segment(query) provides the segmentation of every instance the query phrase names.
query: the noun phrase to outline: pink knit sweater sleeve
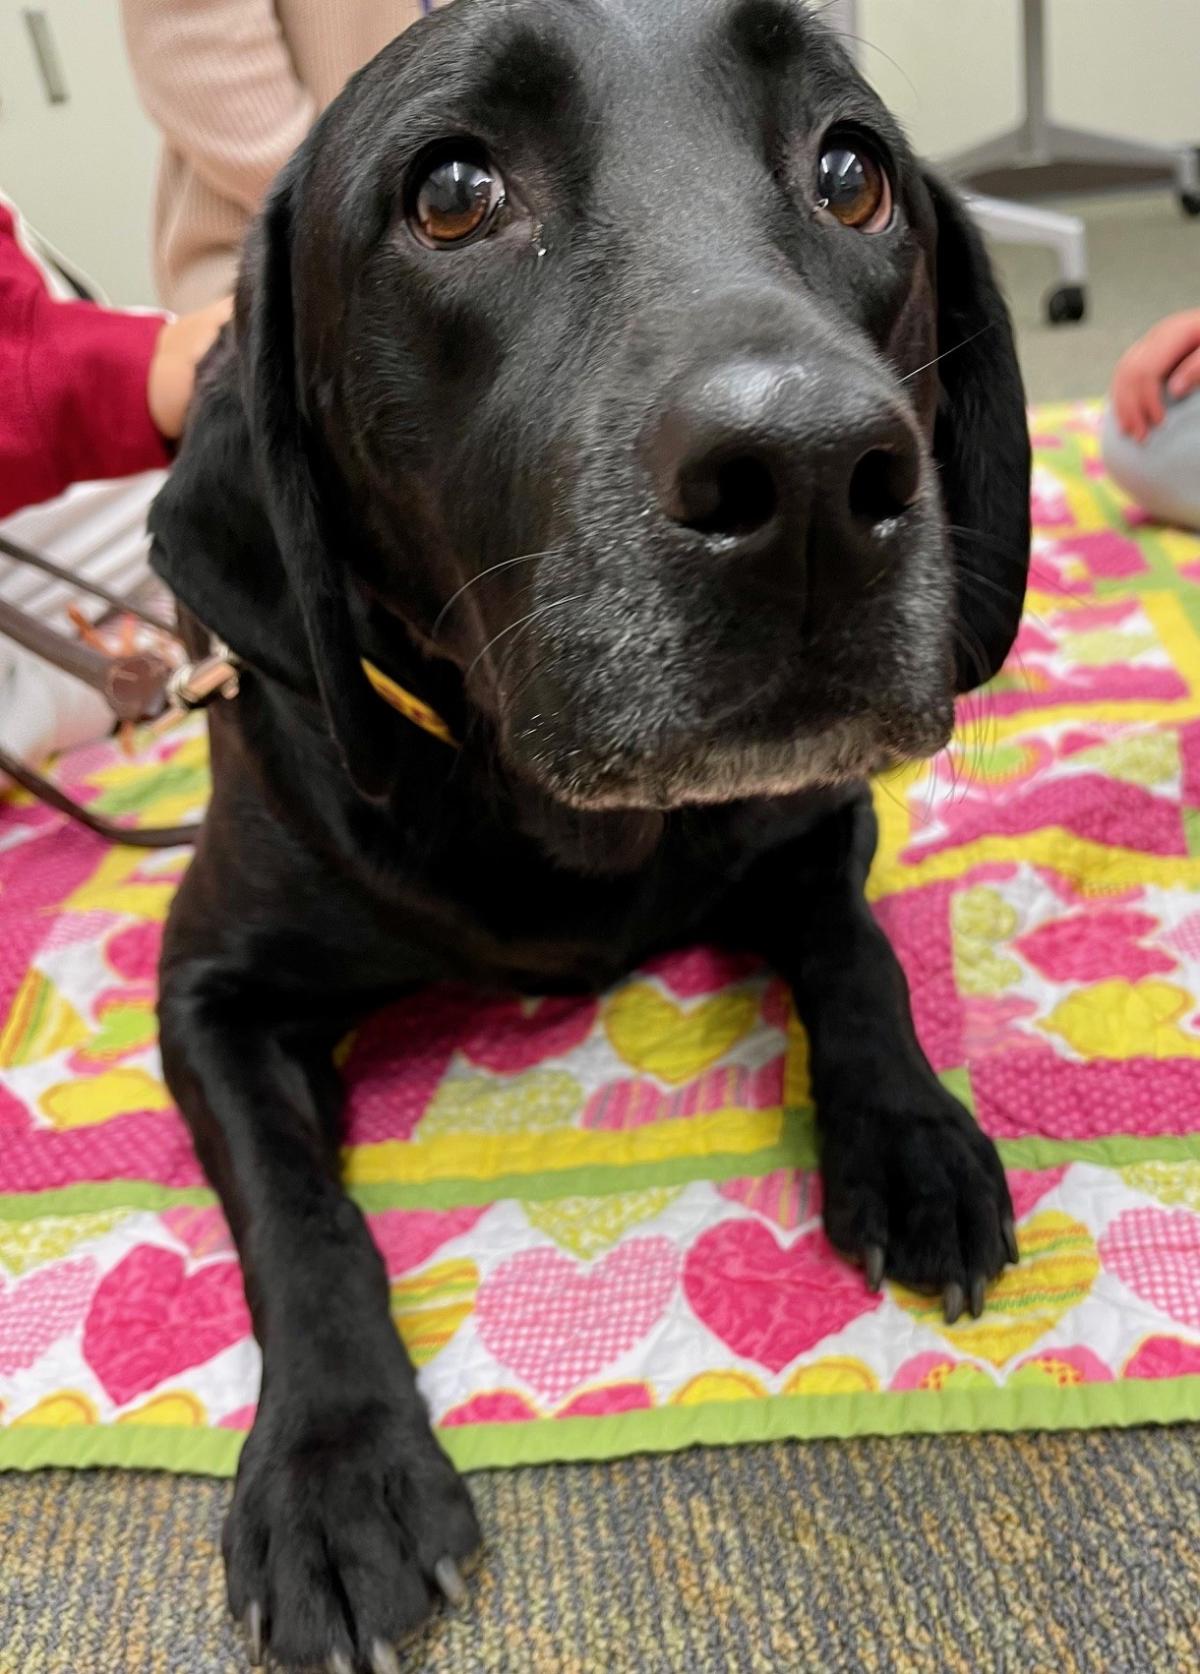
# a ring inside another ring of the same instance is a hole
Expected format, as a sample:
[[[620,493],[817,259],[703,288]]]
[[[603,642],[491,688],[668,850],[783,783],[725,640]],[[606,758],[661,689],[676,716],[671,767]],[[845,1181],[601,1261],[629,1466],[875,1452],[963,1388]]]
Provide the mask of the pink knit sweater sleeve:
[[[142,104],[170,143],[217,194],[253,214],[275,174],[304,137],[316,113],[315,102],[298,79],[271,0],[122,0],[124,27]]]

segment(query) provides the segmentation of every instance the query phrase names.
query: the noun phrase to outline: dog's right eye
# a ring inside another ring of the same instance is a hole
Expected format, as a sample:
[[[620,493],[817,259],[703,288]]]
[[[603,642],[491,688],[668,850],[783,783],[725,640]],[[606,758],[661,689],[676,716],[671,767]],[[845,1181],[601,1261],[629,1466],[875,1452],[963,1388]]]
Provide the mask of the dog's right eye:
[[[410,199],[409,221],[418,239],[431,248],[461,246],[478,238],[487,231],[505,201],[504,182],[485,154],[443,154],[426,166],[415,182]]]

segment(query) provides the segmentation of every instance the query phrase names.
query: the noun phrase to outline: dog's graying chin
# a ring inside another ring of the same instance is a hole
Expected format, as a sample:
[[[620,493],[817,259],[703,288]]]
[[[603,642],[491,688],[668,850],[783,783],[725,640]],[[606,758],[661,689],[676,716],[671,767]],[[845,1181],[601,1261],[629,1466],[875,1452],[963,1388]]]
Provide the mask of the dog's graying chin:
[[[341,1177],[337,1040],[373,1006],[442,979],[541,994],[600,990],[667,950],[702,941],[755,954],[785,982],[807,1031],[828,1237],[876,1289],[884,1277],[943,1294],[947,1318],[983,1309],[987,1284],[1019,1251],[997,1150],[927,1062],[911,1017],[904,975],[864,897],[876,832],[865,776],[941,748],[956,697],[998,671],[1018,629],[1029,550],[1029,447],[1011,327],[977,232],[821,23],[799,0],[454,0],[387,48],[334,101],[275,185],[247,248],[234,326],[206,367],[180,455],[152,514],[155,567],[180,597],[195,651],[217,634],[245,664],[237,697],[212,711],[213,802],[165,933],[159,1010],[164,1071],[236,1238],[263,1358],[262,1396],[242,1457],[224,1543],[230,1602],[256,1651],[284,1666],[396,1674],[395,1644],[463,1586],[461,1570],[481,1539],[468,1492],[437,1443],[388,1307],[388,1274]],[[425,731],[377,697],[363,661],[425,703]]]

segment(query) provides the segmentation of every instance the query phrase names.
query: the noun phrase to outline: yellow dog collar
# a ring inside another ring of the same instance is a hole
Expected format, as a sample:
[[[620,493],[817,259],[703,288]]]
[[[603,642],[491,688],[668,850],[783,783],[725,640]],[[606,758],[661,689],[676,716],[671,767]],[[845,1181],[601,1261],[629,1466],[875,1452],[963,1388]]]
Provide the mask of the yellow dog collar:
[[[403,687],[364,657],[362,665],[370,683],[378,695],[396,711],[431,736],[453,747],[458,747],[458,743],[442,718],[426,703]]]

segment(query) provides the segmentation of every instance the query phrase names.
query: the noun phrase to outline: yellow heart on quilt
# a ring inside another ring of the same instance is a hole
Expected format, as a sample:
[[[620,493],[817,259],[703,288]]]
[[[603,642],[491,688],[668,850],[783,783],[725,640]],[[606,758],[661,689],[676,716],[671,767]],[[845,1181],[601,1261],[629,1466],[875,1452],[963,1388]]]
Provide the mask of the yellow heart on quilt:
[[[1200,1036],[1181,1027],[1181,1022],[1195,1007],[1195,997],[1181,986],[1151,978],[1137,982],[1114,979],[1073,990],[1038,1026],[1065,1039],[1083,1058],[1200,1057]]]
[[[571,1197],[552,1200],[523,1202],[522,1207],[529,1223],[581,1259],[589,1260],[617,1242],[629,1228],[659,1214],[679,1193],[679,1188],[654,1188],[602,1197]]]
[[[1179,776],[1181,766],[1178,734],[1157,728],[1115,739],[1072,753],[1072,763],[1076,766],[1093,766],[1111,778],[1148,787],[1169,782]]]
[[[94,1404],[86,1394],[71,1390],[63,1390],[47,1396],[12,1421],[13,1427],[67,1427],[98,1424],[98,1413]]]
[[[393,1282],[390,1288],[392,1318],[415,1366],[422,1367],[434,1358],[450,1341],[474,1308],[479,1279],[478,1269],[474,1261],[455,1257]]]
[[[620,1057],[635,1070],[652,1075],[672,1086],[682,1085],[715,1063],[752,1030],[759,1012],[760,997],[756,992],[732,991],[712,996],[685,1009],[668,999],[648,983],[634,981],[617,991],[604,1006],[604,1026],[611,1044]]]
[[[121,1220],[123,1211],[88,1213],[60,1218],[47,1218],[25,1222],[0,1221],[0,1265],[16,1276],[45,1263],[60,1259],[84,1241],[105,1235]]]
[[[152,1044],[157,1035],[157,1020],[153,1004],[148,1001],[122,1003],[109,1008],[102,1016],[99,1031],[81,1045],[83,1054],[89,1061],[113,1060]]]
[[[800,1367],[787,1382],[782,1391],[784,1395],[818,1395],[871,1393],[879,1389],[879,1380],[871,1368],[858,1358],[849,1356],[827,1356],[813,1363]]]
[[[55,1127],[65,1130],[100,1123],[130,1112],[170,1110],[173,1102],[164,1084],[142,1069],[121,1067],[108,1070],[96,1076],[58,1084],[47,1089],[38,1100],[39,1106]]]
[[[500,1079],[482,1075],[447,1079],[438,1088],[416,1131],[420,1141],[447,1134],[479,1133],[495,1134],[541,1132],[568,1125],[584,1101],[583,1089],[573,1077],[561,1071],[534,1070],[512,1078]]]
[[[994,996],[1021,978],[1021,967],[1016,961],[997,952],[995,948],[1013,935],[1017,928],[1017,913],[997,890],[989,886],[974,886],[952,896],[950,907],[955,982],[960,994]]]
[[[737,1369],[699,1373],[673,1393],[670,1398],[671,1404],[686,1406],[749,1399],[764,1399],[768,1394],[766,1387],[753,1375]]]
[[[65,999],[52,981],[36,969],[30,969],[26,973],[14,998],[8,1016],[0,1033],[0,1068],[9,1068],[36,1063],[79,1044],[89,1036],[89,1028],[74,1007]]]
[[[206,1409],[197,1397],[187,1391],[168,1391],[157,1395],[140,1407],[116,1417],[115,1423],[123,1425],[148,1425],[164,1427],[198,1428],[208,1423]]]
[[[944,1322],[941,1298],[924,1297],[898,1286],[891,1287],[896,1300],[912,1318],[938,1332],[959,1350],[998,1367],[1034,1344],[1086,1298],[1099,1271],[1099,1258],[1089,1228],[1060,1210],[1046,1210],[1019,1227],[1020,1265],[1006,1269],[988,1293],[985,1312],[979,1321],[965,1316],[953,1327]]]
[[[1189,1163],[1148,1162],[1124,1167],[1117,1170],[1118,1175],[1126,1184],[1166,1205],[1185,1207],[1200,1214],[1200,1164]]]

